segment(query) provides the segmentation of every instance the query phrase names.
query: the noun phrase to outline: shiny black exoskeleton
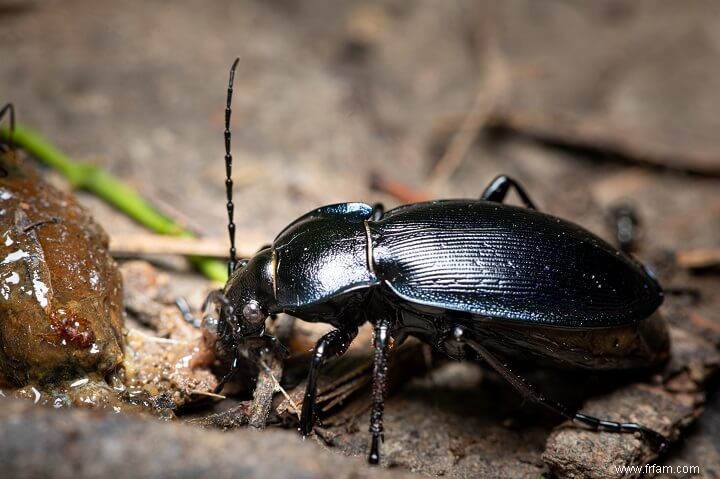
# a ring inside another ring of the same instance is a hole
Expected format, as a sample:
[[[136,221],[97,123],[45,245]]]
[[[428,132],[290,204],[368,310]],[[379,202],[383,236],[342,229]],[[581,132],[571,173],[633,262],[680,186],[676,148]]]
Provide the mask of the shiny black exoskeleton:
[[[642,265],[580,226],[538,211],[524,190],[509,177],[500,176],[485,189],[480,199],[446,200],[407,205],[385,212],[380,204],[344,203],[314,209],[289,225],[266,247],[249,260],[235,260],[229,123],[234,65],[231,73],[226,114],[226,152],[229,225],[231,240],[230,278],[225,288],[210,295],[209,301],[219,305],[218,337],[220,346],[237,352],[240,347],[273,342],[265,333],[266,317],[283,312],[306,321],[329,323],[337,328],[320,338],[313,352],[300,426],[303,436],[311,433],[315,418],[316,382],[320,368],[327,359],[344,354],[362,324],[369,322],[374,326],[375,358],[373,380],[370,463],[379,462],[379,443],[383,435],[382,415],[388,348],[391,338],[397,343],[412,335],[454,358],[482,358],[526,396],[577,422],[598,429],[620,432],[638,432],[663,445],[666,440],[658,433],[635,423],[620,423],[569,412],[541,397],[510,371],[504,362],[519,354],[571,366],[600,369],[650,367],[668,358],[667,328],[656,312],[664,297],[660,286]],[[502,204],[510,188],[514,188],[525,204],[524,208]]]

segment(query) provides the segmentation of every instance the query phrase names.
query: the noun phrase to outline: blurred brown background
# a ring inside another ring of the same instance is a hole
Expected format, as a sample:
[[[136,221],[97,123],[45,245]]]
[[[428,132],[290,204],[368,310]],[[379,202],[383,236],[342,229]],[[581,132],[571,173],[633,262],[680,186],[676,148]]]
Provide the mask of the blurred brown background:
[[[720,120],[716,112],[720,102],[720,39],[717,34],[720,8],[715,2],[573,2],[384,1],[104,2],[60,1],[22,2],[4,0],[0,7],[0,82],[4,98],[17,104],[19,120],[33,126],[74,157],[100,163],[148,196],[173,207],[210,237],[224,233],[222,141],[222,116],[228,66],[237,55],[241,60],[237,78],[233,121],[239,224],[270,236],[297,215],[319,204],[353,200],[394,200],[368,190],[368,174],[373,170],[421,189],[433,164],[439,160],[475,104],[482,121],[506,128],[508,135],[480,135],[452,175],[425,190],[436,197],[476,196],[499,171],[519,178],[544,209],[593,227],[608,202],[619,196],[633,198],[651,232],[682,216],[685,223],[668,234],[648,234],[651,246],[714,246],[719,228],[716,179],[686,172],[720,174]],[[562,148],[548,148],[542,139]]]

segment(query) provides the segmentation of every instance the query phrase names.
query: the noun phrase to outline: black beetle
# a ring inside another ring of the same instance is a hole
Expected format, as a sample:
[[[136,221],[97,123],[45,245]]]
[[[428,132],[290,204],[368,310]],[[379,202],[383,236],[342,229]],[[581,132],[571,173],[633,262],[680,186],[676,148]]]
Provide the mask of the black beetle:
[[[385,213],[381,204],[343,203],[317,208],[291,223],[266,247],[249,260],[235,260],[230,143],[231,99],[236,60],[230,72],[225,121],[227,211],[231,243],[229,267],[231,275],[224,289],[211,293],[206,303],[219,305],[219,319],[204,319],[206,333],[217,338],[218,345],[237,353],[240,347],[272,347],[274,339],[264,333],[266,317],[283,312],[307,321],[328,323],[337,328],[323,336],[314,347],[300,423],[301,434],[311,434],[315,418],[316,382],[321,365],[329,358],[344,354],[362,324],[369,321],[374,327],[374,360],[370,463],[379,463],[379,442],[383,437],[383,401],[389,344],[413,335],[455,359],[482,358],[526,397],[548,407],[567,418],[592,428],[618,432],[640,432],[663,447],[667,442],[662,435],[642,425],[604,420],[579,413],[570,413],[536,393],[502,361],[519,355],[581,368],[606,369],[642,368],[657,365],[668,358],[669,342],[666,325],[656,311],[664,299],[662,289],[643,265],[576,224],[539,212],[522,187],[506,176],[497,177],[478,199],[432,201],[402,206]],[[509,189],[515,188],[526,208],[502,204]]]

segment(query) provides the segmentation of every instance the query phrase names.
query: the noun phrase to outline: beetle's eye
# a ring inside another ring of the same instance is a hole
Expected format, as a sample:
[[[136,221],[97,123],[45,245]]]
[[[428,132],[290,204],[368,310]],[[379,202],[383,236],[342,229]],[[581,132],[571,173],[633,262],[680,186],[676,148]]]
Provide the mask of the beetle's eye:
[[[218,320],[216,316],[207,314],[204,317],[201,324],[201,328],[204,338],[208,344],[215,344],[218,338]]]
[[[243,306],[242,314],[245,319],[250,322],[255,323],[259,322],[265,319],[260,306],[257,301],[250,301]]]

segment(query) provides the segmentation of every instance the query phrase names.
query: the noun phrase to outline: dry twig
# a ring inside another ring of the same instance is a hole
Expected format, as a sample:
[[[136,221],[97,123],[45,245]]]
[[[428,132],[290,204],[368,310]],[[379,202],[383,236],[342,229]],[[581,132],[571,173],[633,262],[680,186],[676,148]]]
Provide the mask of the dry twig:
[[[460,165],[480,132],[491,117],[502,97],[508,89],[508,77],[507,70],[497,46],[491,43],[487,50],[487,65],[488,75],[478,89],[471,109],[465,117],[460,128],[453,137],[444,155],[434,166],[427,178],[427,183],[431,186],[436,185],[450,178]]]
[[[282,377],[284,366],[284,358],[275,352],[271,351],[260,360],[260,368],[255,391],[248,421],[248,426],[259,429],[263,429],[267,423],[267,419],[270,413],[274,394],[282,390],[279,381]],[[293,317],[283,315],[276,322],[276,328],[275,335],[278,341],[282,344],[287,344],[292,333],[294,321]],[[288,397],[286,391],[284,396]],[[296,411],[298,407],[294,406]]]
[[[691,269],[700,269],[720,266],[720,249],[701,249],[683,250],[677,251],[675,255],[677,263],[680,267]]]
[[[154,254],[175,255],[193,255],[217,258],[226,258],[228,254],[228,239],[179,237],[140,233],[142,234],[113,234],[110,240],[110,251],[114,256],[131,257]],[[243,246],[248,249],[239,253],[240,257],[249,257],[251,251],[257,251],[263,243],[259,235],[254,236],[243,234]]]

